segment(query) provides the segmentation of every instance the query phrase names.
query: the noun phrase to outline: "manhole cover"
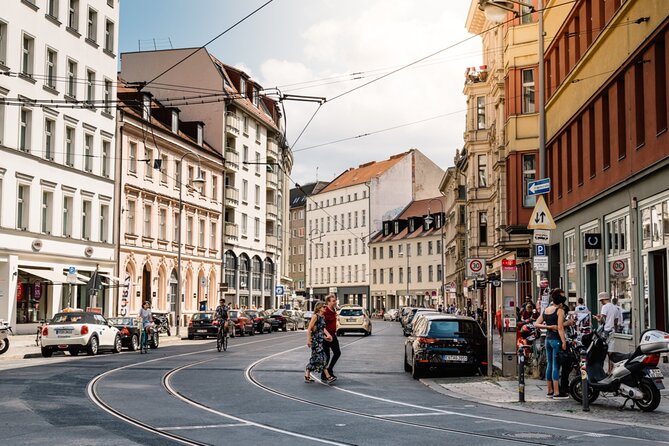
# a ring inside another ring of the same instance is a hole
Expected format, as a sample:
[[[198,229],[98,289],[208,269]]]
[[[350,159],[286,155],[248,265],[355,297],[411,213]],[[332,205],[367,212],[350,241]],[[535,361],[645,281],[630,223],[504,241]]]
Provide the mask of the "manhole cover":
[[[553,435],[537,432],[519,432],[517,433],[513,433],[505,434],[505,436],[514,438],[523,439],[531,439],[536,440],[551,439]]]

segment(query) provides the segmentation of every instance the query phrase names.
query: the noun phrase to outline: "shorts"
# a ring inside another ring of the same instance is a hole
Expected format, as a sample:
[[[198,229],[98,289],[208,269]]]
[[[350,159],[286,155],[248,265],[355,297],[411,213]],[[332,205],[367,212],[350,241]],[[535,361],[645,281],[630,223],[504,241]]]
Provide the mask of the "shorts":
[[[610,334],[607,341],[608,351],[609,352],[615,352],[615,338],[614,333],[610,333]]]

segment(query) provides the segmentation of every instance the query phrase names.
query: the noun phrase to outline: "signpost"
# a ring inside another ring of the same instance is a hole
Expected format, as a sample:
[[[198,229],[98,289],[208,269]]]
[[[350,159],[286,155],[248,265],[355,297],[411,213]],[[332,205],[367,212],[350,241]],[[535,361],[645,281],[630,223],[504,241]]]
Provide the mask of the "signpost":
[[[472,259],[467,259],[466,264],[466,276],[469,278],[474,278],[485,274],[485,270],[486,260],[477,258]]]
[[[552,230],[556,229],[556,225],[553,218],[543,197],[540,195],[535,206],[528,225],[528,229],[537,229]]]
[[[536,245],[535,246],[535,255],[538,256],[547,256],[546,245],[541,244],[538,244]]]
[[[549,193],[551,188],[550,185],[550,178],[546,178],[535,181],[528,182],[528,195],[531,196],[539,195]]]

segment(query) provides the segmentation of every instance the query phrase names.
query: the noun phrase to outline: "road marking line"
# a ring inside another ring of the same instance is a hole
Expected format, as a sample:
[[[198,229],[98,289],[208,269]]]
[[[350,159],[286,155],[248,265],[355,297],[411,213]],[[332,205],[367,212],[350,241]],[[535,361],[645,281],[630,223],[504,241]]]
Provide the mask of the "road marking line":
[[[192,426],[180,426],[168,427],[156,428],[157,430],[164,431],[180,430],[203,429],[217,428],[228,427],[236,427],[253,426],[248,423],[229,423],[227,424],[208,425]]]
[[[444,413],[433,412],[429,412],[431,413],[413,413],[397,414],[393,414],[377,415],[378,417],[387,418],[393,418],[410,417],[431,416],[439,416],[448,415]]]

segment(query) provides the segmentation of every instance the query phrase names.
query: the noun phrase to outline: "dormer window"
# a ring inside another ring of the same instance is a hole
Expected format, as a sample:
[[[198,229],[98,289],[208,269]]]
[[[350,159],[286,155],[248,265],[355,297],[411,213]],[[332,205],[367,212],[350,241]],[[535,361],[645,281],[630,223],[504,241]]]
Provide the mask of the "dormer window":
[[[246,83],[245,79],[241,78],[240,79],[240,93],[241,95],[245,95],[246,91]]]
[[[409,222],[409,232],[413,232],[415,229],[415,221],[414,219],[410,219]]]
[[[201,146],[203,145],[203,133],[204,131],[203,126],[202,124],[198,124],[197,129],[197,144]]]
[[[384,225],[384,236],[388,236],[390,232],[390,226],[389,222],[385,222]]]
[[[151,119],[151,99],[149,95],[145,94],[144,96],[143,94],[143,100],[142,113],[143,119],[147,121]]]
[[[179,120],[179,116],[177,111],[176,110],[172,110],[171,121],[171,131],[174,133],[178,133],[179,125],[178,126]]]
[[[400,226],[398,221],[395,221],[394,224],[394,234],[398,234],[400,231]]]
[[[259,105],[259,97],[260,91],[255,89],[254,88],[252,98],[253,103],[257,108]]]

